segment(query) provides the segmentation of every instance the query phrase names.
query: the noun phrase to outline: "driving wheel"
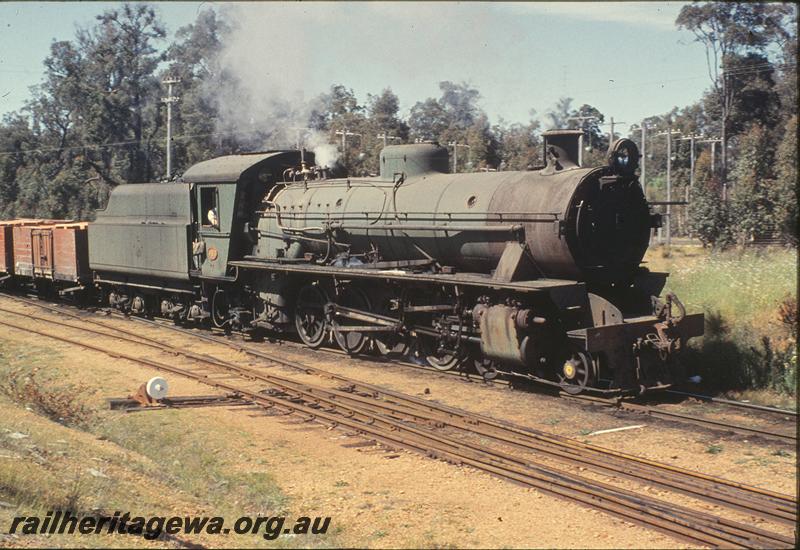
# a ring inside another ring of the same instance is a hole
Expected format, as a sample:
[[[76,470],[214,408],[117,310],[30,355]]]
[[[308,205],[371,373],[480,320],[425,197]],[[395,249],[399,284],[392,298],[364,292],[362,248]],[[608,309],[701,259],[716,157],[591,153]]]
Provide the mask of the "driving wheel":
[[[295,306],[295,327],[300,338],[308,347],[317,348],[323,344],[329,327],[325,316],[325,306],[329,302],[327,294],[319,285],[312,284],[302,287],[298,294]]]

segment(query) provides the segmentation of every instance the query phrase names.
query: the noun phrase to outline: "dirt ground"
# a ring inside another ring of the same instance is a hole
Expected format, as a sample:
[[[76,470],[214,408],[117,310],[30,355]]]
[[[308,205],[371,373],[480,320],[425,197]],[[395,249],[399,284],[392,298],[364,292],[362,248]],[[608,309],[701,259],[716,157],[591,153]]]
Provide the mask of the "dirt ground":
[[[63,502],[64,495],[36,494],[68,471],[73,484],[85,483],[75,494],[81,509],[137,510],[150,515],[157,513],[222,515],[233,518],[243,515],[331,516],[331,531],[323,537],[281,538],[271,543],[256,535],[185,537],[200,544],[216,546],[497,547],[641,548],[686,547],[685,543],[607,515],[472,470],[417,456],[359,444],[357,438],[288,416],[273,416],[255,408],[229,407],[130,413],[107,410],[106,398],[127,396],[156,371],[18,330],[0,327],[0,375],[26,369],[49,375],[47,386],[75,389],[90,418],[85,423],[69,428],[6,398],[0,399],[0,473],[27,462],[28,485],[16,483],[17,493],[0,490],[0,531],[6,531],[11,518]],[[795,450],[786,444],[760,441],[589,408],[548,396],[464,381],[454,377],[398,366],[380,364],[273,343],[258,344],[266,351],[386,387],[614,449],[789,494],[796,494]],[[246,363],[253,361],[231,349],[110,317],[102,322],[154,335],[171,344],[190,345],[192,350]],[[87,545],[85,538],[4,537],[0,545],[63,546]],[[207,386],[169,375],[170,395],[206,395],[215,393]],[[166,544],[111,536],[92,539],[99,546],[162,545]],[[643,428],[592,436],[591,431],[642,424]],[[151,351],[120,342],[119,351],[149,356]],[[35,310],[0,297],[0,306],[22,312]],[[43,329],[33,321],[8,317],[9,321]],[[59,327],[54,333],[76,338],[77,332]]]

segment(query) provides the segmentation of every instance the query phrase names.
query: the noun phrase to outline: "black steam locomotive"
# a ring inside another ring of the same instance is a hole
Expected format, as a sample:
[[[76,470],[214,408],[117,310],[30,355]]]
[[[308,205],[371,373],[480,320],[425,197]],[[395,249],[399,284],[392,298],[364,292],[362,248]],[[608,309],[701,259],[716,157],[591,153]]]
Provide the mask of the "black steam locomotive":
[[[380,177],[328,179],[313,164],[313,154],[300,151],[277,151],[223,157],[197,163],[175,183],[121,185],[87,230],[91,282],[106,303],[133,314],[169,316],[179,322],[202,322],[232,330],[295,333],[306,346],[336,345],[346,352],[411,356],[438,369],[472,369],[489,378],[501,373],[559,386],[567,391],[636,392],[666,387],[682,376],[678,355],[689,337],[703,334],[703,315],[689,315],[675,295],[659,298],[668,275],[640,267],[652,228],[660,225],[660,217],[651,213],[635,174],[640,154],[632,141],[619,139],[610,149],[607,166],[586,168],[579,165],[580,131],[550,131],[544,137],[546,166],[534,171],[450,174],[447,150],[431,143],[386,147],[380,155]]]

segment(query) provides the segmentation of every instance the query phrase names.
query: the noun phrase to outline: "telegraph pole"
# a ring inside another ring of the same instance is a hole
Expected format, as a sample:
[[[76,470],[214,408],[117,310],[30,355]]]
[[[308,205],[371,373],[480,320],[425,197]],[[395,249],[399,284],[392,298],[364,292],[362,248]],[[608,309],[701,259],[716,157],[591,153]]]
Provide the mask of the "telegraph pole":
[[[458,147],[464,147],[468,149],[468,155],[471,151],[471,147],[467,144],[458,144],[456,141],[448,142],[448,146],[453,146],[454,156],[453,169],[453,173],[457,173],[457,153]]]
[[[448,145],[453,147],[454,154],[453,169],[453,173],[457,173],[457,142],[453,141],[454,142],[449,142]]]
[[[296,131],[296,147],[299,151],[301,148],[301,137],[304,133],[308,133],[312,131],[312,128],[304,127],[293,127],[289,129]]]
[[[334,133],[337,135],[341,135],[342,139],[342,143],[341,144],[343,157],[347,160],[346,139],[349,136],[357,136],[362,137],[362,134],[353,132],[349,132],[346,127],[340,131],[338,130]]]
[[[688,203],[689,188],[693,188],[694,184],[695,156],[695,142],[696,138],[703,137],[695,134],[689,134],[691,135],[675,139],[680,140],[690,140],[690,181],[685,193],[685,199]]]
[[[712,174],[715,174],[716,154],[716,141],[712,141],[711,144],[711,158],[712,156],[711,170]]]
[[[666,135],[668,140],[667,143],[667,182],[666,227],[666,238],[667,246],[669,247],[671,243],[671,177],[672,135],[681,134],[681,132],[677,130],[672,130],[671,126],[669,126],[667,132],[662,132],[655,135]]]
[[[611,117],[610,118],[610,134],[609,147],[613,144],[614,140],[615,134],[614,130],[615,124],[625,124],[625,122],[623,121],[615,121],[613,116]]]
[[[727,79],[725,63],[725,59],[723,58],[721,67],[722,85],[722,113],[721,136],[721,172],[723,201],[727,201],[727,190],[728,186],[727,177],[727,149],[728,139],[727,128],[729,113],[729,108],[727,86]]]
[[[646,151],[646,125],[644,120],[642,120],[641,127],[641,183],[644,195],[646,201],[646,178],[645,180],[646,173],[645,169]]]
[[[172,104],[177,102],[181,99],[178,97],[173,95],[173,85],[181,82],[180,79],[173,77],[168,77],[161,82],[169,87],[167,97],[164,97],[160,100],[167,105],[167,125],[166,148],[166,174],[167,180],[171,179],[172,173],[172,128],[171,124],[172,112]]]
[[[379,134],[375,137],[378,139],[382,139],[383,143],[383,148],[386,148],[387,144],[387,140],[399,140],[400,138],[396,136],[391,136],[386,134],[388,133],[384,132]]]
[[[697,141],[697,143],[711,143],[711,173],[713,174],[715,173],[716,155],[716,144],[722,141],[720,138],[708,138],[702,139]]]

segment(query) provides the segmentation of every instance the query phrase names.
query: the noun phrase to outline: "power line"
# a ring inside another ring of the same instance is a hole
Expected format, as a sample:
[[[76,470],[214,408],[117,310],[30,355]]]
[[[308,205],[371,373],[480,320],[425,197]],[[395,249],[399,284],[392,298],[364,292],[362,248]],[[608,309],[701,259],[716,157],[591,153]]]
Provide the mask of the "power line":
[[[141,144],[143,140],[130,140],[103,144],[96,144],[92,145],[86,144],[67,147],[57,147],[30,149],[14,151],[6,151],[0,152],[0,156],[4,156],[42,152],[49,152],[88,149],[94,150],[98,149],[122,147],[128,145],[137,144]],[[224,132],[218,132],[199,134],[186,134],[172,137],[172,141],[203,137],[209,137],[225,135],[238,136],[243,136],[262,132],[259,130],[251,130],[253,131],[236,132],[232,131]]]

